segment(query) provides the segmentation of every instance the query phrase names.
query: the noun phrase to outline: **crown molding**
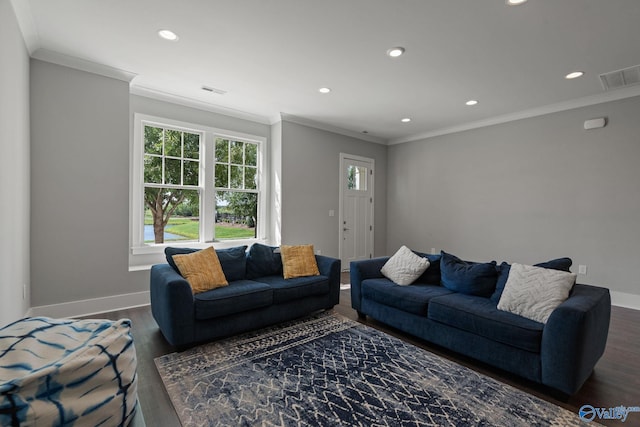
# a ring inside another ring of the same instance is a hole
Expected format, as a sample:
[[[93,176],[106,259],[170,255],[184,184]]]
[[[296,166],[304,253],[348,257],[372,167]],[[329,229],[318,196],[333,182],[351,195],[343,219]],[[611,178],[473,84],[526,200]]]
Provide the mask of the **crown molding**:
[[[137,75],[136,73],[112,67],[54,51],[40,48],[31,54],[32,58],[88,72],[123,81],[130,83]]]
[[[387,144],[387,140],[381,138],[342,128],[295,115],[284,113],[280,113],[281,120],[319,129],[369,142],[385,145]]]
[[[9,0],[12,6],[24,41],[28,52],[30,56],[41,46],[40,40],[36,25],[34,20],[29,1],[21,0]]]
[[[494,117],[483,120],[471,122],[459,125],[437,129],[430,131],[405,137],[389,140],[388,144],[393,145],[426,139],[439,136],[480,128],[543,115],[605,103],[633,97],[640,96],[640,85],[629,88],[624,88],[599,94],[584,97],[564,102]]]
[[[131,94],[158,100],[211,112],[236,118],[263,124],[271,125],[270,118],[260,115],[246,112],[235,109],[209,103],[163,91],[134,84],[131,85],[130,92]]]

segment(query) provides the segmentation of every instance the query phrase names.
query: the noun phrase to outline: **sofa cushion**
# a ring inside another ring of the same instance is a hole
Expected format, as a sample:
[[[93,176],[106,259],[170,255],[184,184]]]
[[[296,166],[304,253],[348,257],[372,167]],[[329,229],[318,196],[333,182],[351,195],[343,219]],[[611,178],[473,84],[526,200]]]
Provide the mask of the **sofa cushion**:
[[[437,285],[416,284],[409,286],[401,286],[386,278],[365,279],[361,284],[362,298],[367,299],[411,313],[418,315],[425,316],[427,313],[429,302],[432,298],[453,293],[451,291],[441,286]]]
[[[185,278],[191,287],[194,294],[203,292],[228,285],[228,284],[215,250],[212,246],[208,248],[188,254],[175,255],[173,258],[181,275]]]
[[[511,265],[503,261],[497,268],[498,270],[498,276],[495,290],[491,296],[491,300],[497,304],[499,301],[507,281],[509,274]],[[536,264],[533,266],[569,272],[572,264],[572,259],[564,257],[541,263]]]
[[[315,257],[313,245],[281,245],[281,256],[283,268],[283,275],[285,279],[310,276],[316,276],[320,274],[318,268],[317,262]]]
[[[576,281],[576,274],[557,270],[514,263],[511,268],[504,291],[497,305],[498,309],[507,311],[545,324],[553,311],[568,298],[571,289]]]
[[[262,277],[256,280],[269,285],[273,292],[273,304],[286,302],[307,297],[327,294],[330,290],[329,281],[328,277],[322,275],[301,277],[290,279],[285,279],[281,276],[272,276]]]
[[[197,294],[194,298],[195,318],[199,320],[204,320],[228,315],[271,305],[273,301],[273,293],[271,287],[266,284],[248,280],[241,280],[232,282],[228,286]]]
[[[414,253],[410,249],[403,245],[384,265],[380,271],[383,275],[399,285],[404,286],[409,285],[414,282],[426,271],[430,264],[429,260]]]
[[[416,280],[416,283],[421,283],[437,285],[441,285],[441,269],[440,265],[441,255],[439,254],[429,254],[413,251],[418,255],[428,259],[430,264],[426,271]]]
[[[443,286],[453,291],[469,295],[490,296],[495,289],[497,277],[496,262],[484,263],[465,261],[451,254],[442,251],[441,264],[441,281]]]
[[[216,249],[216,253],[220,262],[223,271],[228,281],[232,281],[245,279],[246,263],[246,253],[247,245],[223,249]],[[165,250],[165,255],[168,263],[173,267],[175,271],[179,273],[179,271],[173,259],[173,255],[188,254],[198,251],[200,249],[188,248],[167,247]]]
[[[279,247],[269,246],[258,243],[254,243],[249,250],[246,263],[246,279],[253,279],[265,276],[276,275],[282,275],[282,261]]]
[[[438,297],[431,300],[428,311],[428,318],[437,322],[484,337],[488,339],[531,352],[539,353],[541,348],[542,331],[544,325],[529,319],[507,312],[498,310],[495,304],[490,299],[481,297],[461,294],[457,293]]]

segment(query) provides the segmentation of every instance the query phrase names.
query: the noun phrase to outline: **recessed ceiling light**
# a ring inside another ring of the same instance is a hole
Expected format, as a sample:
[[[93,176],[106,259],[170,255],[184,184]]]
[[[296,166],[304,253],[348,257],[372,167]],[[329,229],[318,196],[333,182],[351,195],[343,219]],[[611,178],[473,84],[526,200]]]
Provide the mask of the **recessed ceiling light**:
[[[406,50],[402,47],[395,47],[388,50],[387,51],[387,55],[393,58],[401,56],[405,51]]]
[[[331,92],[331,89],[327,87],[322,87],[318,89],[319,92],[323,94],[327,94]]]
[[[506,4],[508,5],[515,6],[523,4],[528,0],[506,0]]]
[[[584,75],[584,72],[580,71],[576,71],[570,73],[565,76],[566,79],[574,79],[580,77]]]
[[[473,106],[478,104],[480,102],[476,100],[470,100],[465,103],[465,104],[469,106]]]
[[[173,41],[177,41],[179,38],[177,34],[170,30],[163,29],[158,31],[158,35],[162,38],[166,40]]]
[[[406,123],[410,122],[411,120],[411,118],[406,117],[408,118],[403,118],[402,117],[401,122]]]

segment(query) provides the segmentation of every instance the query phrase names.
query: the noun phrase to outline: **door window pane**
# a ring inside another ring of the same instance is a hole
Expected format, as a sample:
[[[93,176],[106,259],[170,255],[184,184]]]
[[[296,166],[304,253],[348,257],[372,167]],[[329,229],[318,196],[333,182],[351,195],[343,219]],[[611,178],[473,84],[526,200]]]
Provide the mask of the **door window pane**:
[[[367,191],[367,175],[368,171],[366,167],[352,165],[348,165],[347,172],[348,177],[347,182],[347,188],[350,190],[354,190]]]

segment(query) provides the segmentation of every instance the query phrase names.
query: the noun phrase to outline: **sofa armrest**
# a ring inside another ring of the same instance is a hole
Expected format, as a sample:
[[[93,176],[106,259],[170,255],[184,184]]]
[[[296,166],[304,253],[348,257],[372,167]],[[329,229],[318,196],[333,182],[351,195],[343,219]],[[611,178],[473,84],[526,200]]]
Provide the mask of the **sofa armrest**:
[[[541,356],[542,382],[567,394],[571,395],[577,392],[590,375],[595,365],[604,352],[608,335],[611,310],[611,302],[609,290],[605,288],[587,285],[576,284],[573,289],[568,299],[555,309],[549,318],[543,330]]]
[[[333,305],[339,304],[340,288],[341,260],[335,258],[319,255],[315,255],[320,274],[329,277],[330,299]]]
[[[362,281],[372,278],[379,278],[383,277],[381,269],[390,257],[381,257],[356,261],[352,261],[350,264],[351,306],[360,313],[361,307],[361,285]]]
[[[150,297],[152,313],[163,334],[169,343],[175,346],[179,346],[194,341],[193,333],[195,320],[194,311],[194,297],[189,283],[168,264],[152,265],[150,276]]]

